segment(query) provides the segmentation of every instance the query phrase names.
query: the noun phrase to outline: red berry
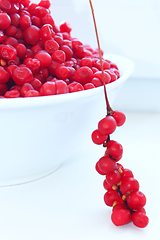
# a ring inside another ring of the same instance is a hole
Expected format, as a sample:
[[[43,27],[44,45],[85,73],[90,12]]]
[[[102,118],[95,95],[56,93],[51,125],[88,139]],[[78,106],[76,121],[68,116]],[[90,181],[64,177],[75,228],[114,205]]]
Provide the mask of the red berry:
[[[121,226],[127,224],[131,221],[131,214],[129,210],[128,209],[120,208],[112,212],[111,219],[114,224],[114,225],[119,226]]]
[[[95,88],[95,86],[91,83],[86,83],[84,86],[84,90],[87,90]]]
[[[40,96],[40,93],[36,90],[32,89],[34,90],[29,90],[25,93],[24,97],[36,97]]]
[[[57,62],[64,63],[66,59],[66,55],[64,51],[60,50],[57,50],[53,52],[52,55],[52,60],[59,61]]]
[[[11,19],[9,15],[6,13],[0,13],[0,27],[1,31],[3,29],[5,29],[9,27],[11,23]]]
[[[52,82],[48,81],[44,83],[40,89],[40,94],[41,96],[54,95],[56,94],[56,87],[55,82]]]
[[[44,50],[40,50],[42,51],[37,52],[35,56],[34,57],[34,58],[39,60],[40,62],[40,66],[41,68],[46,67],[47,67],[51,64],[52,60],[52,59],[49,53],[48,53]]]
[[[70,34],[70,33],[72,29],[72,28],[68,22],[63,22],[65,23],[61,23],[60,28],[61,33],[62,32],[66,32]]]
[[[121,180],[121,173],[120,175],[119,171],[115,170],[114,171],[109,173],[106,175],[106,179],[109,184],[114,185],[118,184]]]
[[[120,191],[123,193],[121,194],[125,194],[129,191],[138,191],[139,189],[139,183],[136,179],[129,177],[130,178],[125,178],[124,181],[123,179],[120,187]]]
[[[118,203],[122,203],[123,202],[120,196],[117,192],[116,190],[111,190],[107,192],[106,192],[104,196],[104,201],[107,206],[112,206],[115,201]]]
[[[127,202],[128,206],[132,209],[137,210],[140,208],[145,206],[146,202],[146,198],[144,194],[142,192],[138,191],[136,191],[132,192],[128,197],[127,195]]]
[[[70,74],[70,71],[68,67],[64,66],[60,65],[62,66],[57,67],[55,70],[56,76],[60,79],[65,79],[69,78]]]
[[[112,187],[113,186],[109,184],[106,180],[106,178],[103,182],[103,185],[104,189],[108,191],[113,190]],[[106,175],[104,174],[106,173],[102,174],[100,175]]]
[[[68,85],[69,91],[70,93],[73,92],[83,91],[84,89],[84,88],[80,83],[74,82]]]
[[[100,145],[102,144],[107,140],[108,136],[101,134],[99,130],[98,129],[94,131],[93,132],[91,138],[92,136],[92,140],[95,144]]]
[[[21,88],[20,93],[21,97],[24,97],[25,95],[29,90],[33,90],[33,86],[29,83],[24,83],[24,84]]]
[[[95,72],[93,75],[93,78],[98,78],[101,82],[103,85],[103,76],[101,71],[97,71],[99,72]],[[110,82],[111,78],[109,74],[105,72],[104,71],[104,76],[105,84],[108,84]]]
[[[76,81],[82,84],[83,85],[89,82],[91,81],[89,80],[91,80],[93,76],[93,72],[92,71],[89,67],[85,66],[84,66],[80,68],[76,71],[75,76],[75,81]]]
[[[0,96],[4,96],[4,95],[8,90],[8,88],[6,84],[4,83],[0,83]]]
[[[67,84],[62,80],[57,80],[56,82],[55,80],[56,90],[56,94],[64,94],[69,92],[69,90]]]
[[[131,170],[127,169],[123,169],[122,175],[120,176],[122,176],[122,180],[126,178],[134,178],[134,176]]]
[[[5,98],[16,98],[20,97],[20,94],[18,90],[8,90],[10,91],[6,91],[6,93],[4,95]]]
[[[134,225],[140,228],[144,228],[148,225],[149,221],[149,220],[145,213],[144,213],[140,211],[137,211],[133,213],[132,216],[132,220]]]
[[[125,114],[119,111],[114,111],[112,116],[114,116],[112,117],[116,120],[117,126],[122,126],[124,123],[126,119],[126,118]]]
[[[31,26],[25,29],[24,32],[24,39],[26,42],[27,43],[33,45],[35,45],[40,39],[40,30],[37,26],[31,25]]]
[[[113,140],[110,140],[107,145],[107,150],[109,155],[115,159],[116,159],[116,161],[120,160],[122,157],[123,152],[123,148],[121,144]]]
[[[30,69],[26,67],[18,67],[14,69],[12,74],[13,80],[14,80],[16,84],[23,85],[25,83],[29,83],[33,81],[33,75]]]
[[[17,52],[15,48],[13,46],[9,45],[1,44],[0,49],[0,56],[4,59],[8,60],[12,60],[16,58],[17,54]]]
[[[99,159],[98,163],[99,169],[107,174],[115,170],[116,166],[116,162],[113,160],[108,156],[103,156],[103,157]]]
[[[115,131],[116,127],[116,123],[115,119],[111,116],[106,116],[106,117],[99,121],[98,126],[99,131],[103,134],[105,135],[109,135],[113,133]]]

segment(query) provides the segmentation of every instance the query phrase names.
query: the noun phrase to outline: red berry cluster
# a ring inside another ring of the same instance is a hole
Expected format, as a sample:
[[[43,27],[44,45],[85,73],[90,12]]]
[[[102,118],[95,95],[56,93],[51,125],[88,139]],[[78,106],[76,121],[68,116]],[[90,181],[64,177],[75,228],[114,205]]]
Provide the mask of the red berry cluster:
[[[113,208],[111,218],[112,222],[117,226],[120,226],[128,223],[132,221],[135,226],[142,228],[146,227],[149,221],[145,211],[144,207],[146,203],[146,198],[144,194],[139,190],[139,182],[135,179],[131,170],[123,168],[123,166],[117,162],[122,158],[123,152],[123,148],[121,144],[113,140],[110,140],[110,135],[115,131],[117,126],[121,126],[124,124],[126,117],[122,112],[118,111],[114,111],[110,110],[106,117],[99,121],[98,125],[98,129],[92,133],[92,140],[95,144],[102,145],[106,148],[104,156],[100,158],[96,165],[96,169],[99,174],[105,175],[105,179],[103,183],[104,187],[107,191],[104,196],[104,201],[107,206],[112,206]]]
[[[93,50],[89,45],[85,45],[76,38],[71,37],[71,32],[72,28],[68,22],[64,22],[58,27],[51,15],[50,8],[51,4],[49,0],[41,0],[38,4],[33,3],[29,0],[0,0],[0,94],[1,98],[31,97],[61,94],[85,90],[101,86],[103,86],[101,66],[98,51],[97,49]],[[119,71],[116,65],[110,61],[103,59],[103,65],[106,84],[117,80],[120,76]]]

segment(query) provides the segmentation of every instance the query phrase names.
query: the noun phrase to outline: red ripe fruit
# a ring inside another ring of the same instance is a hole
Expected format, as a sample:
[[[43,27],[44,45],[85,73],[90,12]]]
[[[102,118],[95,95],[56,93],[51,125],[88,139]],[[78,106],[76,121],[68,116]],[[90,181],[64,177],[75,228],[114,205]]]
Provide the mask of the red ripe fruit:
[[[113,186],[109,184],[106,180],[106,178],[103,182],[103,185],[104,189],[108,191],[113,190],[112,187]],[[104,175],[106,174],[102,174],[100,175]]]
[[[126,118],[125,114],[119,111],[114,111],[112,116],[114,116],[112,117],[116,120],[117,126],[121,126],[125,123],[126,119]]]
[[[104,196],[104,201],[107,206],[113,206],[113,204],[116,200],[117,203],[123,203],[123,201],[120,196],[117,192],[118,191],[113,190],[109,190],[111,191],[106,192]]]
[[[122,175],[122,179],[129,178],[134,178],[134,176],[131,170],[127,169],[123,169]]]
[[[109,184],[114,185],[118,184],[121,180],[121,173],[120,175],[119,171],[115,170],[114,171],[106,175],[106,179]]]
[[[123,148],[121,144],[113,140],[110,140],[107,145],[107,151],[109,155],[115,159],[116,159],[116,161],[120,160],[122,157],[123,152]]]
[[[104,156],[100,158],[98,162],[99,169],[105,173],[107,174],[115,170],[116,166],[116,162],[113,160],[108,156]]]
[[[144,194],[142,192],[138,191],[135,191],[131,193],[127,198],[127,203],[129,207],[130,208],[135,210],[139,210],[138,209],[145,206],[146,202],[146,198]]]
[[[123,180],[120,187],[120,192],[121,190],[122,194],[125,194],[129,191],[138,191],[139,189],[139,182],[134,178],[127,178]]]
[[[0,83],[7,83],[10,77],[9,73],[1,66],[0,67]]]
[[[24,32],[24,39],[26,42],[27,43],[33,45],[37,44],[40,39],[40,30],[37,26],[31,25],[31,26],[25,29]]]
[[[64,94],[69,92],[69,90],[67,84],[62,80],[58,80],[55,82],[56,88],[56,94]]]
[[[33,75],[30,69],[26,67],[18,67],[14,69],[12,74],[13,80],[14,80],[16,84],[21,85],[23,85],[25,83],[29,83],[33,81]]]
[[[97,129],[98,130],[93,131],[91,138],[92,136],[92,140],[95,144],[100,145],[102,144],[107,140],[108,136],[106,136],[100,133],[101,132]]]
[[[0,49],[0,56],[4,59],[8,60],[12,60],[16,58],[17,54],[17,53],[16,49],[12,46],[8,44],[9,45],[1,44]]]
[[[56,87],[55,82],[52,82],[48,81],[44,83],[40,89],[40,94],[41,96],[54,95],[56,94]]]
[[[98,162],[97,162],[95,166],[96,171],[101,175],[106,175],[104,172],[99,169]]]
[[[81,67],[76,71],[75,77],[75,81],[76,81],[82,84],[83,85],[89,82],[91,81],[89,80],[91,80],[93,76],[93,72],[92,71],[89,67],[85,66]]]
[[[47,67],[51,64],[52,60],[52,59],[49,53],[48,53],[44,50],[40,50],[42,51],[37,52],[35,56],[34,57],[34,58],[39,60],[40,62],[40,66],[41,68],[46,67]]]
[[[81,84],[76,82],[72,82],[72,83],[68,85],[69,91],[70,93],[73,92],[83,91],[84,89],[84,88]]]
[[[103,134],[105,135],[109,135],[113,133],[115,131],[116,127],[116,123],[115,119],[111,116],[106,116],[106,117],[99,121],[98,126],[99,131]]]
[[[6,13],[2,13],[4,12],[0,13],[0,28],[1,30],[4,29],[8,28],[10,26],[11,22],[11,20],[10,16]]]
[[[144,228],[148,225],[149,221],[149,219],[144,212],[138,211],[137,211],[133,213],[132,216],[132,220],[134,225],[140,228]]]
[[[116,210],[112,212],[111,219],[114,224],[114,225],[119,226],[121,226],[127,224],[131,221],[131,213],[128,209],[120,208],[118,209],[114,209]]]

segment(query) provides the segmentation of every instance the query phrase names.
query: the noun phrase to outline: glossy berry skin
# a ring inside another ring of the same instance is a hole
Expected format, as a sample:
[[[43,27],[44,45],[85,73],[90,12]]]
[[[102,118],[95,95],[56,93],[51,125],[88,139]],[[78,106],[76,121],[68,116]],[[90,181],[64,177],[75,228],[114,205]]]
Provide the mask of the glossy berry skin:
[[[144,228],[148,225],[149,221],[149,220],[145,213],[140,211],[136,211],[136,212],[132,214],[132,221],[134,225],[140,228]]]
[[[96,145],[101,145],[102,144],[107,140],[108,136],[106,136],[100,133],[101,132],[97,129],[98,130],[93,131],[92,135],[91,135],[93,143],[98,144]]]
[[[127,169],[123,169],[123,171],[121,175],[122,176],[122,180],[126,178],[134,178],[134,176],[131,170]]]
[[[16,49],[12,46],[8,44],[2,44],[0,47],[0,57],[7,60],[14,60],[16,58],[17,54],[17,53]]]
[[[0,83],[7,83],[10,77],[9,73],[1,66],[0,67]]]
[[[120,175],[119,171],[115,170],[114,171],[109,173],[109,174],[106,175],[106,179],[109,184],[114,185],[118,184],[121,180],[121,173]]]
[[[135,191],[131,193],[127,198],[127,202],[128,206],[132,209],[137,210],[142,207],[145,206],[146,202],[146,198],[144,194],[142,192],[138,191]]]
[[[40,39],[40,30],[37,26],[31,25],[31,26],[25,29],[24,32],[24,38],[26,42],[27,43],[33,45],[37,44]]]
[[[112,187],[113,186],[109,184],[106,180],[106,178],[103,182],[103,185],[104,189],[108,191],[113,190]],[[104,175],[106,174],[101,174]]]
[[[118,161],[122,158],[123,152],[123,148],[121,144],[113,140],[110,140],[107,145],[107,151],[110,156],[111,154],[111,158],[112,157],[117,161]]]
[[[106,175],[104,172],[99,169],[98,162],[97,162],[95,166],[96,171],[101,175]]]
[[[41,68],[45,67],[49,67],[50,63],[51,65],[52,59],[49,53],[48,53],[44,50],[40,50],[42,51],[38,51],[35,55],[34,58],[39,60],[40,62],[40,66]]]
[[[131,213],[128,209],[120,208],[118,209],[116,209],[112,212],[111,219],[114,224],[114,225],[119,226],[121,226],[127,224],[131,221]]]
[[[126,121],[126,117],[125,114],[119,111],[114,111],[112,117],[113,115],[113,117],[116,121],[118,127],[122,126],[125,122]]]
[[[111,116],[106,116],[106,117],[99,121],[98,126],[99,131],[103,134],[105,135],[109,135],[113,133],[115,131],[116,127],[116,123],[115,119]]]
[[[33,81],[33,75],[30,69],[26,67],[18,67],[14,69],[12,74],[13,80],[14,80],[16,84],[21,85],[23,85],[25,83],[29,83]]]
[[[123,179],[120,187],[120,191],[123,193],[121,194],[125,194],[129,191],[138,191],[139,189],[139,182],[134,178],[125,178],[124,181]]]
[[[113,160],[108,156],[103,156],[103,157],[99,159],[98,164],[100,170],[107,174],[114,171],[116,167],[116,164],[114,160]]]
[[[11,23],[11,19],[9,15],[6,13],[0,13],[0,29],[5,29],[9,27]]]
[[[107,206],[112,206],[115,201],[118,203],[123,203],[123,202],[120,196],[117,192],[118,191],[113,190],[109,190],[111,191],[106,192],[104,196],[104,201]]]
[[[93,74],[92,70],[88,67],[86,65],[84,68],[84,66],[80,68],[76,71],[75,77],[75,81],[76,81],[82,84],[83,85],[87,83],[89,83],[92,78]]]

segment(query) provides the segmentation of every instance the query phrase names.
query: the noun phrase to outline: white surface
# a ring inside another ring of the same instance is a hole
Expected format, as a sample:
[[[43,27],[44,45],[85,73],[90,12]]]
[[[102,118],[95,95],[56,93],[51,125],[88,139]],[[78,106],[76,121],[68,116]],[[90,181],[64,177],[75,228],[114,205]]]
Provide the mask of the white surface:
[[[124,154],[123,158],[120,162],[127,168],[132,170],[136,179],[140,182],[140,189],[147,197],[146,211],[150,219],[148,227],[144,229],[139,229],[131,224],[121,227],[116,227],[111,223],[110,218],[111,209],[104,204],[103,200],[103,196],[105,192],[102,186],[104,177],[99,175],[94,169],[95,164],[104,152],[103,147],[94,145],[90,140],[85,148],[64,163],[60,169],[53,174],[40,180],[27,184],[11,187],[1,187],[0,190],[0,239],[5,240],[36,240],[54,240],[67,240],[87,240],[92,239],[96,240],[117,239],[144,240],[156,239],[159,234],[160,214],[159,200],[160,198],[159,187],[160,183],[159,172],[159,161],[160,129],[159,125],[160,119],[160,114],[140,113],[126,113],[127,117],[127,121],[123,127],[117,129],[113,135],[113,139],[118,141],[124,146]]]
[[[0,143],[0,186],[22,183],[34,180],[42,177],[54,171],[61,164],[75,152],[80,149],[80,144],[84,145],[94,124],[98,121],[97,116],[105,114],[105,110],[104,91],[102,86],[94,89],[78,92],[60,95],[49,96],[45,97],[29,98],[1,99],[0,110],[0,130],[1,134]],[[132,61],[121,56],[107,54],[108,59],[112,61],[118,65],[121,72],[121,78],[114,82],[107,85],[107,90],[109,97],[111,103],[123,84],[132,73],[134,65]]]

